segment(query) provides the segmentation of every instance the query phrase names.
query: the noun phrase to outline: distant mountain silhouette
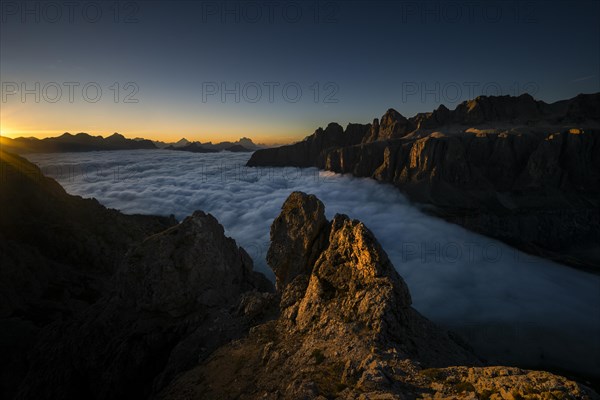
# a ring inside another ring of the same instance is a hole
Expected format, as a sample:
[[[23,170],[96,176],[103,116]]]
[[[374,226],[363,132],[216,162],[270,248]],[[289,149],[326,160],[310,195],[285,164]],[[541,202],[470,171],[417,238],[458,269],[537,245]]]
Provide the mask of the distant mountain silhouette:
[[[251,152],[255,150],[251,150],[241,145],[237,144],[235,145],[233,145],[224,149],[225,151],[234,152]]]
[[[155,149],[160,148],[168,150],[177,150],[202,153],[211,153],[225,150],[233,152],[251,152],[265,147],[254,143],[251,139],[244,137],[235,142],[226,141],[213,144],[212,142],[202,143],[198,141],[193,142],[183,138],[176,142],[170,143],[159,141],[153,141],[138,137],[129,140],[117,132],[105,138],[101,136],[93,136],[86,133],[78,133],[74,135],[67,132],[57,137],[40,139],[32,137],[21,137],[13,139],[0,135],[0,147],[4,150],[18,154],[35,153],[76,152],[112,150]]]
[[[159,148],[170,150],[178,150],[198,152],[211,152],[209,151],[198,151],[198,146],[205,150],[209,150],[220,151],[225,150],[235,152],[249,152],[264,148],[266,146],[255,144],[250,138],[242,137],[238,141],[234,142],[227,141],[216,143],[209,142],[203,143],[199,141],[191,142],[185,138],[183,138],[176,142],[167,143],[160,141],[154,141],[153,143]],[[194,143],[194,147],[187,147]]]
[[[160,141],[156,140],[152,141],[157,148],[165,148],[163,149],[178,147],[182,147],[187,145],[191,143],[190,141],[185,138],[182,138],[176,142],[168,142]]]
[[[164,149],[166,150],[187,151],[189,152],[200,153],[214,153],[220,151],[218,150],[204,147],[197,142],[193,142],[180,147],[178,147],[171,145],[170,145]]]
[[[8,138],[4,136],[0,137],[0,145],[3,150],[13,152],[18,154],[29,153],[75,152],[110,150],[156,149],[156,147],[150,140],[142,139],[127,139],[122,134],[115,133],[105,138],[101,136],[93,136],[86,133],[79,133],[74,135],[69,133],[65,133],[60,136],[56,137],[42,139],[21,137],[13,139]]]

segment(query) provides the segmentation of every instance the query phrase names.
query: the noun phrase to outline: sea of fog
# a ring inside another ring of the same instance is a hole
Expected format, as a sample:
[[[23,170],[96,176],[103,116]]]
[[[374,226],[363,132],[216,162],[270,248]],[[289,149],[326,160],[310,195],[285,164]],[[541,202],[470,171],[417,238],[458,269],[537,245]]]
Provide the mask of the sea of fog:
[[[39,165],[44,173],[58,180],[69,193],[95,198],[108,207],[131,213],[174,215],[180,220],[196,210],[202,210],[215,216],[225,228],[227,235],[233,237],[254,259],[256,269],[274,278],[265,261],[269,240],[269,229],[283,202],[292,191],[298,190],[314,194],[324,202],[328,219],[340,212],[362,221],[371,229],[410,288],[415,308],[430,319],[459,333],[482,355],[492,362],[544,368],[560,368],[600,377],[600,277],[525,254],[501,243],[423,213],[393,187],[370,180],[309,169],[287,168],[245,168],[249,154],[231,153],[202,154],[161,150],[123,151],[27,155],[29,159]]]

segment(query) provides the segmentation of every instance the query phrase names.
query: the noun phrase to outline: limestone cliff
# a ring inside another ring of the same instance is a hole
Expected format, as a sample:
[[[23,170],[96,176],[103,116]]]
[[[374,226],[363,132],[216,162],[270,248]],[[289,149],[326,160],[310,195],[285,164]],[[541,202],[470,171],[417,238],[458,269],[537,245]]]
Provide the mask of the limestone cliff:
[[[332,124],[297,144],[256,151],[248,162],[248,166],[283,166],[314,167],[361,177],[369,177],[395,185],[413,201],[429,205],[428,211],[473,230],[499,239],[530,252],[572,265],[593,270],[600,264],[600,255],[597,250],[600,239],[600,155],[600,94],[578,96],[572,99],[551,104],[535,100],[529,95],[518,96],[480,97],[460,104],[452,111],[442,106],[433,112],[420,114],[408,119],[391,109],[379,120],[367,125],[352,124],[343,132],[338,124]]]

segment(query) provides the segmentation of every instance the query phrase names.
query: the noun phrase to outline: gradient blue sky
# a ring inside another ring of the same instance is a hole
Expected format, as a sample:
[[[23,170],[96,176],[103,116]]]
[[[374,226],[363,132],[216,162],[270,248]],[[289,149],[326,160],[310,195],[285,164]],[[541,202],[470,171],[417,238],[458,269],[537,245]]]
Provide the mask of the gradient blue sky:
[[[413,1],[385,2],[288,1],[226,2],[204,1],[145,1],[117,3],[118,14],[115,22],[115,2],[84,2],[69,15],[69,2],[56,1],[52,7],[38,1],[1,1],[0,74],[3,89],[0,116],[0,131],[7,136],[54,136],[66,131],[106,135],[117,131],[129,137],[141,136],[156,139],[232,140],[246,135],[259,142],[284,143],[300,139],[329,122],[369,122],[392,106],[406,116],[436,108],[441,102],[452,109],[461,101],[482,94],[517,94],[527,91],[539,99],[550,102],[600,90],[600,6],[598,1]],[[214,82],[232,88],[240,82],[239,103],[231,93],[222,101],[220,94],[206,95],[206,88]],[[93,81],[103,89],[100,101],[93,103],[84,100],[81,87]],[[28,94],[24,101],[11,83],[34,88],[40,82],[40,102]],[[138,87],[137,103],[123,102],[128,81]],[[288,97],[295,97],[295,86],[303,90],[298,102],[287,101],[281,87],[289,85]],[[63,82],[78,82],[72,104]],[[63,87],[62,97],[54,103],[47,101],[57,95],[51,81]],[[278,83],[271,103],[265,81]],[[116,103],[111,85],[116,82],[121,89]],[[256,103],[247,100],[256,99],[255,84],[263,89]],[[337,90],[330,103],[323,101],[333,88]],[[96,8],[102,9],[102,15],[94,22]],[[314,98],[316,82],[319,86],[319,100]],[[57,22],[52,21],[59,9],[62,15]]]

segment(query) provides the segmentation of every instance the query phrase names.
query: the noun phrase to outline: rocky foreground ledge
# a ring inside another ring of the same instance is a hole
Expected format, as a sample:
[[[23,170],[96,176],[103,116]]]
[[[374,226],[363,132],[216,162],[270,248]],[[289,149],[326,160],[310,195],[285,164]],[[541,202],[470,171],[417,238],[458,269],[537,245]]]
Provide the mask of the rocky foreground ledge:
[[[586,387],[568,379],[545,372],[503,367],[487,367],[460,339],[434,325],[412,308],[409,290],[370,231],[360,222],[338,214],[329,222],[325,217],[323,204],[313,196],[292,192],[272,226],[268,262],[276,276],[276,289],[262,275],[253,271],[251,257],[225,234],[215,217],[200,211],[178,223],[170,218],[127,216],[92,201],[69,195],[24,158],[0,151],[2,180],[0,262],[0,346],[5,362],[0,365],[0,399],[411,399],[415,398],[526,399],[599,399],[598,395]]]
[[[279,317],[251,328],[248,337],[231,343],[217,350],[205,361],[178,378],[157,397],[164,399],[412,399],[418,398],[475,399],[595,399],[599,397],[589,389],[565,378],[545,372],[503,367],[487,367],[457,338],[433,324],[412,308],[409,290],[366,225],[343,215],[336,215],[332,221],[326,221],[323,204],[314,196],[295,191],[289,196],[271,227],[271,244],[267,259],[276,276]]]

